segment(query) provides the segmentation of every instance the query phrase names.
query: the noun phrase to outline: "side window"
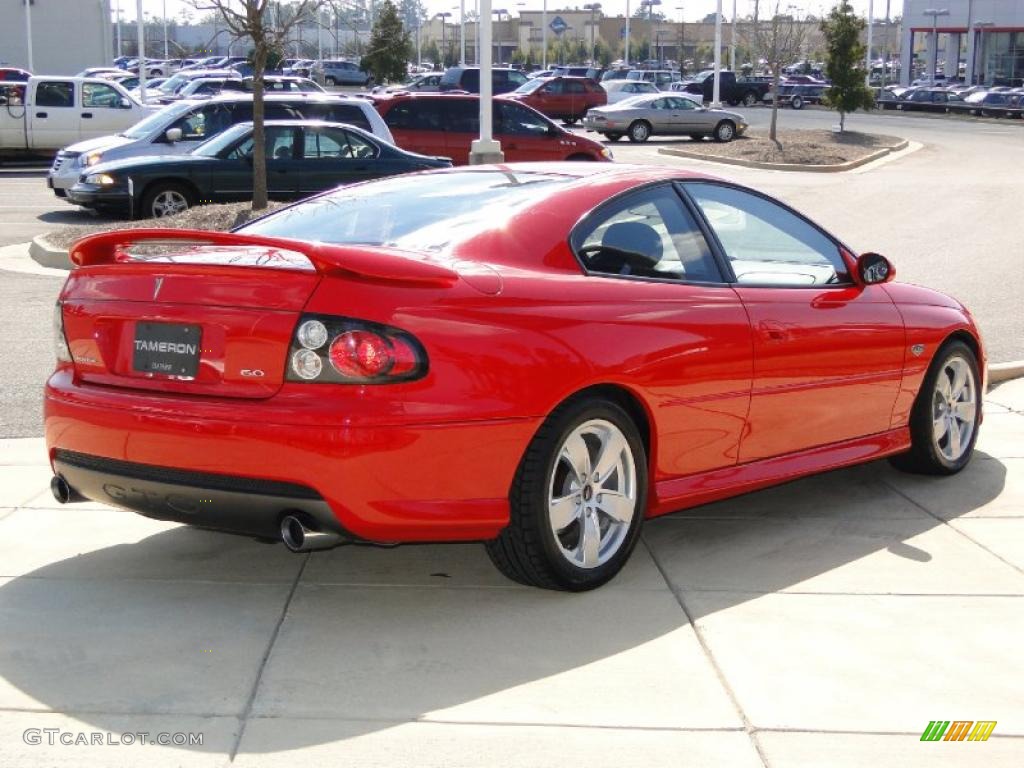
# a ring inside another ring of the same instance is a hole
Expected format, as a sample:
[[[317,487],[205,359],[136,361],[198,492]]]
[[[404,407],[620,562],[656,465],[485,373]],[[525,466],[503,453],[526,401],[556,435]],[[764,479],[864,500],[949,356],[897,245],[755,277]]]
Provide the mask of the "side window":
[[[460,88],[470,92],[479,92],[479,70],[465,70],[461,79]]]
[[[271,126],[266,128],[266,156],[268,160],[291,160],[293,156],[294,137],[295,129],[289,126]]]
[[[673,109],[680,110],[692,110],[696,108],[696,105],[691,100],[678,97],[673,97],[667,100]]]
[[[121,98],[120,94],[113,88],[108,85],[92,83],[84,83],[82,86],[82,100],[83,108],[114,108],[120,106]]]
[[[328,119],[332,122],[338,122],[356,126],[372,133],[372,127],[364,112],[357,106],[349,104],[333,105],[330,115]]]
[[[566,81],[566,92],[573,94],[579,94],[587,92],[581,81],[569,80],[571,81]]]
[[[622,276],[649,277],[704,282],[720,282],[722,278],[709,248],[696,222],[671,185],[665,184],[629,194],[601,208],[581,224],[573,234],[571,241],[575,252],[589,271]]]
[[[516,87],[528,82],[528,78],[523,74],[517,71],[512,71],[508,73],[508,78],[512,85]]]
[[[504,135],[543,136],[547,135],[549,127],[546,122],[530,111],[514,103],[502,101],[494,104],[496,133]]]
[[[70,82],[59,82],[49,81],[38,84],[36,92],[36,106],[43,107],[74,107],[74,84]]]
[[[368,159],[376,156],[376,148],[360,137],[343,130],[332,128],[324,128],[315,130],[307,130],[304,137],[303,158],[309,160],[325,158],[334,159]]]
[[[736,188],[709,183],[688,183],[683,186],[698,205],[720,242],[740,284],[795,287],[848,282],[849,276],[839,248],[829,237],[805,220],[781,206],[758,195]]]
[[[408,129],[412,128],[412,110],[413,104],[410,100],[396,104],[384,114],[384,120],[387,126],[391,129]]]
[[[445,125],[446,131],[479,134],[479,105],[476,100],[466,99],[452,99],[445,104],[447,115]]]
[[[556,80],[548,83],[541,89],[544,93],[555,95],[560,94],[564,92],[564,81],[560,80]]]

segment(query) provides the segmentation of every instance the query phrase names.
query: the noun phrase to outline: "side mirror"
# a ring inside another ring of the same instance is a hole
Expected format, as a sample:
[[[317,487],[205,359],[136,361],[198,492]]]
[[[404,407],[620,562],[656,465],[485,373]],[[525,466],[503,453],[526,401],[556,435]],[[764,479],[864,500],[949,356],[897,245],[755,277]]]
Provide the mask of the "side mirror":
[[[119,104],[120,108],[125,109],[131,109],[132,105],[131,101],[125,97],[121,97]]]
[[[562,130],[555,125],[553,124],[548,126],[547,135],[552,138],[556,138],[562,136]]]
[[[895,268],[884,256],[871,252],[867,252],[858,257],[856,265],[857,273],[863,285],[881,284],[891,281],[895,276]]]
[[[176,143],[182,140],[183,136],[183,131],[179,128],[170,128],[165,133],[165,137],[169,143]]]

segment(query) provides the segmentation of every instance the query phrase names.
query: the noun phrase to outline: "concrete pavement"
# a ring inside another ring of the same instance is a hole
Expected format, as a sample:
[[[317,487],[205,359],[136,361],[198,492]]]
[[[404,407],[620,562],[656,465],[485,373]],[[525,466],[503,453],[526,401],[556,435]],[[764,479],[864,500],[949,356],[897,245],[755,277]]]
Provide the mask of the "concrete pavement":
[[[45,488],[50,476],[41,439],[0,440],[0,759],[1,764],[269,766],[300,763],[357,766],[723,766],[1017,766],[1024,751],[1024,703],[1019,645],[1024,633],[1024,380],[991,391],[976,458],[959,477],[937,479],[901,475],[882,462],[820,476],[650,522],[626,571],[593,594],[568,595],[523,588],[503,580],[477,545],[406,546],[393,549],[352,547],[297,557],[280,547],[154,521],[96,504],[56,505]],[[989,742],[920,742],[921,732],[933,720],[997,720]],[[203,733],[202,746],[61,745],[108,731],[120,742],[127,733]]]

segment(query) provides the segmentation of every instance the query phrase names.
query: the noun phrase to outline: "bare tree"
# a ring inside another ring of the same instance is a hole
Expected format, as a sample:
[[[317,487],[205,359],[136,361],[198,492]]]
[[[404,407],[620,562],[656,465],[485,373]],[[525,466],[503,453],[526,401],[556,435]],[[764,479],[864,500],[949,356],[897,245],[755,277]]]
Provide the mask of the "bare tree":
[[[252,45],[253,87],[253,189],[252,210],[257,211],[267,208],[267,184],[266,147],[264,128],[264,76],[271,53],[281,50],[292,29],[320,9],[325,0],[299,0],[286,6],[272,0],[190,0],[191,6],[201,11],[211,11],[219,15],[234,37],[243,41],[250,40]]]
[[[792,5],[787,7],[783,13],[781,0],[775,0],[771,17],[767,19],[760,18],[760,10],[761,0],[754,0],[753,23],[750,28],[750,43],[759,59],[763,59],[773,75],[771,92],[772,96],[772,109],[769,138],[781,149],[781,144],[777,138],[777,123],[779,104],[778,92],[783,67],[791,63],[801,55],[807,32],[807,25],[800,22],[794,14]],[[766,5],[771,8],[771,0],[767,0]]]

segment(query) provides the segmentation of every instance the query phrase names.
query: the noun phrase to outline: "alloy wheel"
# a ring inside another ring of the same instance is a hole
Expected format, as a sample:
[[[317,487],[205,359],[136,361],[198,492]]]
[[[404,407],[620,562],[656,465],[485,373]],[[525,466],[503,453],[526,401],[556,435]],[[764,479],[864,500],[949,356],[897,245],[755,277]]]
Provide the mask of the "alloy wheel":
[[[183,212],[189,208],[189,204],[184,194],[177,190],[169,189],[161,192],[154,197],[151,206],[151,213],[154,218],[161,218]]]
[[[957,462],[970,447],[976,424],[978,405],[978,394],[974,373],[968,361],[959,356],[952,356],[946,361],[937,378],[932,396],[932,412],[933,438],[937,451],[949,462]]]
[[[574,566],[585,569],[597,568],[610,560],[620,549],[627,538],[632,520],[637,511],[637,493],[636,468],[628,440],[617,426],[605,419],[594,419],[581,424],[568,435],[560,449],[548,482],[548,519],[558,548],[565,559]]]

